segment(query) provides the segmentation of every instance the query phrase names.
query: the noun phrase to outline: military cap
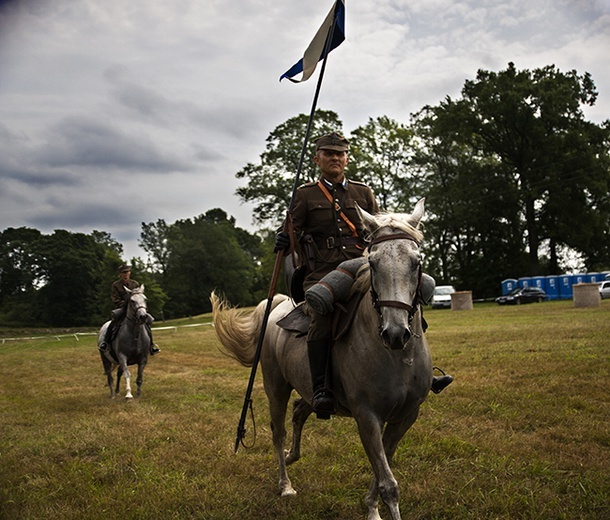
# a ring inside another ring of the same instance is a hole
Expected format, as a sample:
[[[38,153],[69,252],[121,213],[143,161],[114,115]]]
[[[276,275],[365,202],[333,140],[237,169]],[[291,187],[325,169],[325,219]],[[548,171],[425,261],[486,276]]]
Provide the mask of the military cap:
[[[119,273],[128,272],[132,271],[131,270],[131,266],[127,265],[128,264],[124,264],[119,267]]]
[[[316,151],[323,149],[333,150],[338,151],[348,151],[349,143],[347,139],[342,135],[335,132],[331,133],[320,137],[315,140],[316,147]]]

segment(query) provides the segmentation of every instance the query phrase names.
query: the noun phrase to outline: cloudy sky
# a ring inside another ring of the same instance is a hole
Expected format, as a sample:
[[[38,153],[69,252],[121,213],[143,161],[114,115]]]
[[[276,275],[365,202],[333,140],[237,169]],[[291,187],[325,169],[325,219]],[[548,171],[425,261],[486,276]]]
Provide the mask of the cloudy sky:
[[[137,244],[142,222],[192,218],[218,206],[236,218],[238,226],[252,230],[251,208],[241,203],[234,191],[241,183],[234,176],[246,163],[257,161],[270,131],[293,115],[309,113],[318,73],[305,84],[279,83],[279,76],[298,60],[330,9],[333,0],[0,0],[0,228],[28,226],[50,234],[55,228],[87,233],[95,229],[108,232],[125,247],[125,257],[146,256]],[[337,111],[347,132],[383,114],[403,123],[426,104],[436,104],[446,96],[458,97],[465,80],[474,78],[478,69],[500,71],[512,60],[518,69],[532,69],[554,64],[562,71],[591,72],[600,94],[596,106],[585,110],[586,117],[597,124],[610,117],[610,0],[346,0],[346,41],[330,55],[318,107]]]

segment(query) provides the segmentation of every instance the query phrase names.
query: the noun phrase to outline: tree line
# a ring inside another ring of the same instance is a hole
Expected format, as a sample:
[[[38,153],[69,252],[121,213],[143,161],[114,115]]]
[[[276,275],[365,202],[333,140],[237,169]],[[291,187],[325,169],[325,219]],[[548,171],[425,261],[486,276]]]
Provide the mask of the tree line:
[[[316,110],[312,136],[340,130],[351,139],[347,176],[371,185],[383,210],[409,212],[418,198],[426,197],[425,243],[425,269],[440,283],[450,283],[484,298],[496,295],[503,279],[516,276],[562,274],[568,258],[578,257],[584,271],[606,270],[610,264],[610,119],[598,126],[584,119],[583,105],[594,106],[598,93],[589,73],[561,72],[554,66],[518,71],[511,62],[500,72],[478,71],[476,78],[465,82],[459,99],[446,98],[434,106],[425,106],[404,124],[382,115],[347,133],[335,111]],[[272,130],[257,163],[248,163],[235,175],[246,182],[235,193],[243,201],[253,203],[256,234],[235,226],[235,220],[218,207],[196,217],[169,223],[162,220],[142,224],[140,244],[148,259],[132,258],[132,277],[145,284],[151,312],[158,318],[180,317],[210,311],[208,297],[212,290],[220,291],[236,305],[253,305],[266,296],[274,259],[273,238],[287,211],[309,116],[300,113]],[[88,235],[59,230],[48,236],[30,228],[8,229],[0,234],[0,323],[69,326],[103,323],[110,313],[109,289],[121,262],[122,246],[103,230]],[[301,182],[316,181],[318,173],[310,159],[303,166]]]

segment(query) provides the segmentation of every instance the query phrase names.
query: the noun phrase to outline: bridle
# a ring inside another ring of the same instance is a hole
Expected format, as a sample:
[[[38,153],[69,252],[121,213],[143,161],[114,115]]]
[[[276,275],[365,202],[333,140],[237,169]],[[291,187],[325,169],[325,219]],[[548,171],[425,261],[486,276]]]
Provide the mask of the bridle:
[[[375,290],[371,278],[371,293],[374,307],[381,318],[382,316],[382,307],[388,307],[399,308],[408,312],[408,317],[409,325],[412,321],[414,316],[418,309],[419,303],[421,296],[421,289],[423,277],[422,264],[420,259],[418,266],[418,284],[416,289],[414,298],[411,304],[405,302],[394,300],[380,300],[378,295]],[[420,243],[413,236],[405,232],[380,236],[373,239],[369,244],[367,248],[370,252],[371,247],[382,242],[396,240],[409,240],[415,243],[419,249]]]
[[[137,321],[137,314],[140,309],[144,309],[147,313],[147,306],[142,304],[137,304],[137,302],[131,298],[131,295],[129,299],[128,305],[133,311],[133,318],[130,318],[129,313],[127,313],[127,319],[131,321]]]

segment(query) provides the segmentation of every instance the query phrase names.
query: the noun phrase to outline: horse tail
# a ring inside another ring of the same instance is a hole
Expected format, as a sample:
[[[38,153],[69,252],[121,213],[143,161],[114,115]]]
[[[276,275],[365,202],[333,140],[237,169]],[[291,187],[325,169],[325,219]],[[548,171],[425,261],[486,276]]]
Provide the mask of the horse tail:
[[[248,367],[252,366],[265,311],[267,300],[261,301],[253,311],[231,307],[227,301],[220,298],[214,291],[210,297],[212,305],[213,322],[216,334],[222,346],[221,351],[236,360],[244,366]],[[272,302],[272,309],[288,297],[278,294]]]

